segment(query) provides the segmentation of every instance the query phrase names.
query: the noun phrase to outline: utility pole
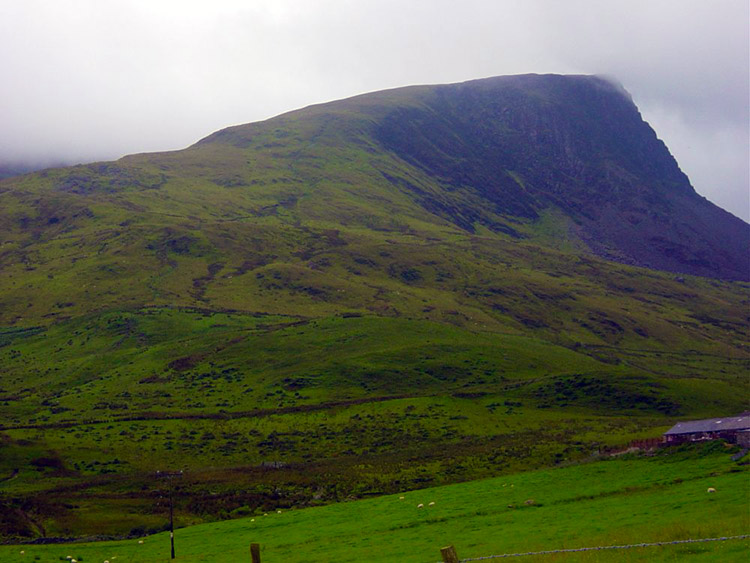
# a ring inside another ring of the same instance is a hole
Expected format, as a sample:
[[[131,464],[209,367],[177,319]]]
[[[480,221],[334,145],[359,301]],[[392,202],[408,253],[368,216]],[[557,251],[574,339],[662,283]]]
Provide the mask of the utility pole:
[[[157,471],[157,478],[164,478],[168,480],[169,486],[169,504],[170,532],[171,554],[171,559],[175,559],[174,535],[173,512],[173,491],[172,482],[173,478],[183,476],[183,471],[175,472],[167,472]]]

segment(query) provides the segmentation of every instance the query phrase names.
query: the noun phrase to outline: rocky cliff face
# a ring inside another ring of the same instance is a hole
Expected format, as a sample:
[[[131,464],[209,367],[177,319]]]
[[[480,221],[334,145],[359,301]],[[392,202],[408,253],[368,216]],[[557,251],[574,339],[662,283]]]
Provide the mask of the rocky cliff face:
[[[698,195],[662,141],[642,118],[628,94],[619,86],[601,78],[588,76],[527,75],[487,79],[433,88],[419,94],[424,105],[395,108],[381,122],[375,135],[386,148],[435,177],[449,191],[479,196],[496,214],[533,220],[545,209],[556,208],[572,219],[576,233],[595,253],[610,259],[652,268],[713,277],[747,280],[750,275],[750,226]],[[458,204],[454,219],[466,226],[465,216],[481,219],[479,214]]]

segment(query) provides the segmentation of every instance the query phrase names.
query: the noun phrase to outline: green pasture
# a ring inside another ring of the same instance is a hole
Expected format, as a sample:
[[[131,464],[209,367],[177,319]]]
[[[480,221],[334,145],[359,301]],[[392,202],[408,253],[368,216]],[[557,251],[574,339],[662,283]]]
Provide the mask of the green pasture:
[[[746,468],[730,460],[730,451],[721,442],[699,447],[690,446],[661,452],[654,457],[625,457],[408,492],[314,508],[265,512],[231,521],[179,528],[175,535],[177,561],[249,561],[249,543],[261,543],[263,562],[324,562],[368,561],[431,562],[439,560],[439,548],[452,543],[462,557],[595,546],[620,545],[739,535],[750,532],[747,502],[750,486]],[[2,561],[57,561],[70,555],[80,561],[159,562],[169,560],[169,536],[162,533],[123,541],[53,545],[16,545],[0,547]],[[540,561],[745,561],[750,543],[746,540],[528,558]]]

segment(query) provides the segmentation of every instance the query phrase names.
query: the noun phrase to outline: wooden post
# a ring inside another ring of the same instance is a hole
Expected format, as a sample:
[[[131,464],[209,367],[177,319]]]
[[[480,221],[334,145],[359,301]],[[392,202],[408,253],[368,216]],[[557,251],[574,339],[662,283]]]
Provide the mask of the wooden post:
[[[251,559],[252,563],[261,563],[260,550],[260,545],[257,543],[251,543],[250,549],[251,555]]]
[[[459,563],[459,561],[455,547],[451,545],[452,546],[445,547],[441,549],[441,553],[444,563]]]

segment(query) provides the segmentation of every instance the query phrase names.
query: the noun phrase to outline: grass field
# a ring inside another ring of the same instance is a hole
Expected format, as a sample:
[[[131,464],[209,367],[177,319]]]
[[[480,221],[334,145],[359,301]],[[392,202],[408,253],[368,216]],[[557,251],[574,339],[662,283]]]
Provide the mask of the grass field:
[[[729,459],[732,450],[717,442],[701,446],[685,446],[659,452],[655,457],[627,456],[549,470],[541,470],[315,508],[260,514],[231,521],[181,528],[176,531],[177,562],[249,562],[249,543],[261,543],[263,562],[332,562],[383,561],[426,563],[439,560],[439,548],[452,543],[462,557],[595,546],[620,545],[750,534],[750,515],[746,507],[750,488],[747,468]],[[164,533],[125,541],[82,544],[0,546],[1,561],[57,561],[69,555],[85,563],[105,561],[154,563],[169,561],[169,536]],[[538,556],[523,561],[746,561],[750,544],[748,539],[591,553]]]

